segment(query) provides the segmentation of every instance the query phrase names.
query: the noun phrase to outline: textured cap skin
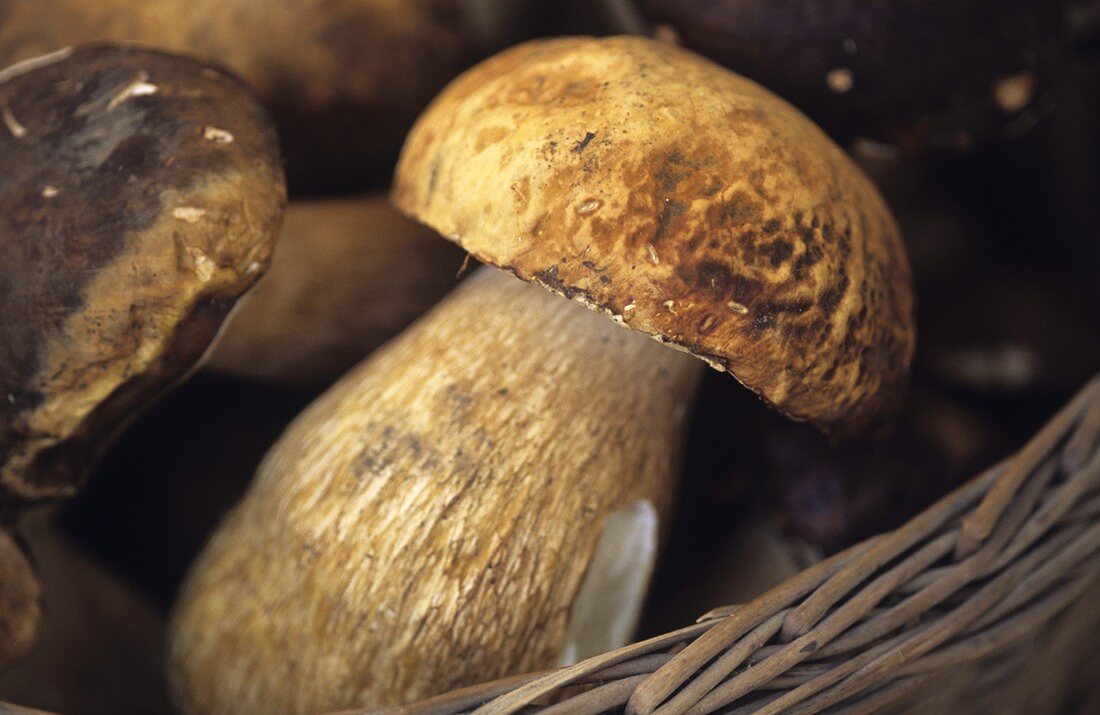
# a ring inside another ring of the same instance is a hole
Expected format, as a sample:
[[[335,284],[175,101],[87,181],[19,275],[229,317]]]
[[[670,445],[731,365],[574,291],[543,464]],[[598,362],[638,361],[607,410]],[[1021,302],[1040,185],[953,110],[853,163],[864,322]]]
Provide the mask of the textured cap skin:
[[[96,45],[0,72],[0,304],[5,308],[0,320],[0,506],[71,494],[94,458],[124,422],[190,371],[202,356],[235,300],[261,276],[269,261],[286,198],[276,135],[263,109],[237,81],[217,68],[157,52]]]
[[[802,114],[761,87],[683,49],[642,38],[564,38],[523,44],[482,63],[453,82],[421,117],[404,146],[392,193],[396,205],[484,260],[615,317],[631,328],[686,349],[731,374],[782,412],[834,432],[856,430],[896,404],[904,388],[915,342],[911,278],[898,227],[879,194],[853,162]]]
[[[1048,111],[1042,98],[1050,93],[1058,73],[1064,3],[1039,0],[640,0],[643,14],[675,28],[683,45],[757,81],[788,99],[837,136],[846,139],[862,136],[913,152],[941,148],[965,149],[986,139],[1017,137]]]

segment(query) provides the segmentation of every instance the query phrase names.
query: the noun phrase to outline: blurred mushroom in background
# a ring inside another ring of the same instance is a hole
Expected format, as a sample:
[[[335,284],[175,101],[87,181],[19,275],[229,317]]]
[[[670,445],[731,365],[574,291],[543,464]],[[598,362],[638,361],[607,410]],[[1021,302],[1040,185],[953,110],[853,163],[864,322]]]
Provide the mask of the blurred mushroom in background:
[[[289,204],[270,269],[229,318],[205,367],[211,370],[266,381],[308,385],[327,385],[430,308],[456,284],[464,253],[426,228],[395,211],[383,194],[365,197],[293,201]]]
[[[404,136],[421,110],[444,84],[476,60],[533,34],[535,0],[205,0],[0,0],[0,66],[71,45],[97,41],[130,41],[219,62],[253,85],[275,118],[288,160],[288,175],[293,192],[316,193],[386,186]]]
[[[665,561],[686,561],[688,567],[674,575],[659,571],[656,578],[654,595],[641,629],[644,634],[659,634],[678,628],[717,608],[747,603],[821,559],[820,550],[788,532],[765,514],[748,513],[739,518],[731,518],[720,526],[711,524],[705,551],[694,550],[686,553],[669,552]]]
[[[42,586],[21,540],[6,527],[0,527],[0,669],[27,653],[35,643],[43,621],[42,604]]]
[[[54,509],[46,508],[29,515],[24,521],[33,556],[40,572],[46,596],[42,639],[24,660],[0,673],[0,700],[63,713],[165,713],[171,711],[161,665],[164,643],[164,615],[60,532],[53,522]]]
[[[757,81],[799,107],[842,142],[861,136],[911,152],[941,148],[965,149],[989,139],[1017,137],[1051,109],[1046,99],[1062,48],[1062,1],[1040,0],[636,0],[649,22],[669,25],[683,45]]]
[[[896,528],[983,467],[1008,453],[1012,443],[980,414],[927,391],[914,391],[895,430],[887,438],[832,444],[815,431],[773,419],[763,429],[762,440],[766,464],[762,475],[774,511],[788,531],[829,554],[873,535]]]
[[[1094,286],[1074,285],[1048,273],[1019,269],[1012,271],[998,271],[959,280],[950,289],[924,302],[926,331],[922,334],[921,369],[939,384],[980,394],[1013,394],[1064,395],[1093,374],[1100,363],[1100,332],[1097,327],[1100,305]]]

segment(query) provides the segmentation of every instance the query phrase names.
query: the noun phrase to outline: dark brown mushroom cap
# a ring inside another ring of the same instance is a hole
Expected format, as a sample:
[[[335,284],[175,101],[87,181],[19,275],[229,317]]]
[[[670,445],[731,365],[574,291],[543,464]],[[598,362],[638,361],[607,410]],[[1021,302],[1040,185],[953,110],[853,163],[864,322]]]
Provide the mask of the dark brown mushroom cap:
[[[904,384],[914,347],[913,303],[908,265],[897,225],[871,183],[840,149],[796,110],[761,87],[681,48],[639,38],[567,38],[527,43],[492,58],[454,81],[418,121],[403,150],[392,197],[398,206],[482,259],[610,315],[634,329],[681,347],[730,372],[782,412],[831,430],[857,428],[895,403]]]
[[[759,82],[795,104],[832,133],[846,140],[859,135],[914,151],[932,148],[967,148],[981,140],[1019,135],[1047,110],[1050,100],[1038,101],[1051,90],[1056,73],[1062,3],[1048,0],[637,0],[648,19],[674,26],[685,46]]]
[[[0,304],[5,308],[0,320],[0,504],[69,494],[121,423],[195,367],[236,299],[262,275],[269,261],[286,198],[276,135],[263,109],[237,81],[217,68],[158,52],[97,46],[62,53],[0,73]]]

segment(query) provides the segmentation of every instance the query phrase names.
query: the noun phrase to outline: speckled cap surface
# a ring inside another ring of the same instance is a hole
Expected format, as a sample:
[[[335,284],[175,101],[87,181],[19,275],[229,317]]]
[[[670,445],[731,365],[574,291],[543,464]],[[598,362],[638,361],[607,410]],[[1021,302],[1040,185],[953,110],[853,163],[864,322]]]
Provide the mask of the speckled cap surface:
[[[759,86],[685,50],[649,39],[623,38],[565,38],[530,42],[495,56],[455,80],[431,105],[406,139],[392,194],[397,206],[485,261],[615,317],[631,328],[687,350],[730,373],[780,411],[832,431],[856,430],[896,404],[904,388],[915,342],[911,277],[897,224],[871,182],[838,147],[797,110]]]
[[[285,201],[285,187],[276,136],[266,113],[238,81],[216,68],[175,56],[133,48],[94,46],[62,52],[0,71],[0,304],[5,308],[0,320],[0,505],[70,494],[96,455],[123,423],[196,366],[234,302],[262,275],[269,262]]]

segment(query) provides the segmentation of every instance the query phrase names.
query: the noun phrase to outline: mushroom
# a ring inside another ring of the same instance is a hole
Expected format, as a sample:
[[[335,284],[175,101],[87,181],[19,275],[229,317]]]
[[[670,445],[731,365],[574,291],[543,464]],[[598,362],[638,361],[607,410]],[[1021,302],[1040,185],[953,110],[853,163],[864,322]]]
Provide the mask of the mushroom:
[[[1050,108],[1041,99],[1051,88],[1059,47],[1061,3],[1042,0],[955,0],[947,3],[922,0],[868,0],[837,2],[818,0],[637,0],[649,20],[670,25],[684,45],[762,83],[799,107],[839,138],[864,137],[914,151],[929,148],[968,148],[978,141],[1021,134]]]
[[[11,533],[0,525],[0,669],[16,660],[28,651],[35,642],[42,620],[41,585],[31,564]]]
[[[393,195],[398,206],[479,258],[516,275],[484,266],[435,309],[351,372],[302,414],[269,452],[252,486],[191,568],[170,623],[169,674],[175,702],[185,712],[296,712],[396,704],[476,681],[579,659],[625,642],[641,603],[672,496],[687,412],[701,364],[689,352],[731,373],[781,411],[838,433],[866,425],[894,406],[904,383],[914,341],[908,267],[896,225],[874,188],[850,160],[802,115],[764,89],[680,48],[639,38],[565,39],[522,44],[481,64],[451,84],[420,119],[403,148]]]
[[[117,576],[84,551],[53,520],[55,509],[48,507],[27,515],[23,522],[49,601],[41,640],[27,658],[0,673],[0,701],[10,701],[63,713],[84,712],[168,712],[170,707],[159,665],[163,648],[164,616]]]
[[[127,421],[196,366],[232,305],[260,276],[267,266],[286,195],[275,136],[263,109],[237,81],[216,68],[158,52],[94,45],[41,58],[0,71],[0,268],[0,303],[6,308],[0,323],[0,507],[6,524],[21,505],[73,495],[92,462]],[[234,137],[230,143],[214,138],[215,131]]]
[[[454,75],[488,52],[505,47],[528,33],[517,14],[532,0],[303,0],[276,2],[261,0],[7,0],[0,4],[0,66],[69,45],[97,41],[133,41],[222,63],[255,86],[277,121],[287,154],[292,185],[312,192],[358,186],[387,179],[405,133],[431,97]]]
[[[285,383],[310,383],[331,382],[434,305],[455,284],[455,274],[462,262],[461,250],[437,239],[433,232],[395,212],[383,195],[364,197],[290,202],[270,270],[234,312],[206,364],[208,368],[225,373]]]
[[[989,266],[968,281],[957,275],[940,284],[933,300],[928,301],[926,347],[918,361],[931,381],[948,388],[986,396],[1043,395],[1058,399],[1071,392],[1073,380],[1094,370],[1100,359],[1100,333],[1096,328],[1096,316],[1100,314],[1100,296],[1097,292],[1093,270],[1074,277],[1068,270],[1040,266],[1037,257],[1034,264],[1010,270]],[[1017,410],[1004,410],[1004,417],[1024,417],[1024,434],[1032,428],[1033,415]]]

